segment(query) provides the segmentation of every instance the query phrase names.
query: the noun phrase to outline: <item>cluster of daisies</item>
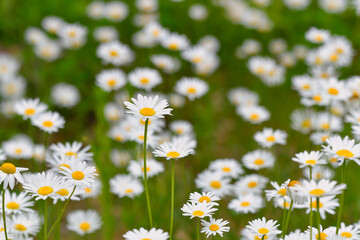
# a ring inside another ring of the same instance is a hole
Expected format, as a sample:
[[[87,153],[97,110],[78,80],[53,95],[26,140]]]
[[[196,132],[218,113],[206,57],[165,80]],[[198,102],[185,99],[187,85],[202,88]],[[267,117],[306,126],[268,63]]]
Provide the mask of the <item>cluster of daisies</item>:
[[[277,221],[262,219],[258,219],[251,221],[247,227],[242,231],[242,235],[247,239],[255,239],[268,238],[273,239],[280,235],[282,239],[358,239],[360,236],[360,226],[358,223],[347,225],[341,222],[341,217],[344,200],[344,192],[346,188],[344,181],[344,174],[340,183],[330,179],[333,177],[316,177],[312,175],[312,171],[317,167],[329,164],[325,157],[326,156],[332,159],[336,159],[335,163],[345,169],[347,161],[353,161],[359,165],[360,149],[360,144],[356,144],[354,139],[352,140],[347,137],[343,138],[336,136],[326,140],[327,144],[322,146],[322,151],[298,152],[292,160],[298,163],[300,168],[306,169],[307,174],[304,173],[305,179],[299,181],[295,180],[292,181],[288,180],[283,183],[271,182],[273,189],[269,190],[265,190],[267,200],[284,209],[284,217],[287,216],[286,220],[281,227],[281,232],[278,228]],[[291,214],[294,209],[304,209],[309,216],[309,226],[305,231],[297,230],[287,235],[287,227],[289,223]],[[337,224],[326,228],[321,225],[321,219],[325,219],[327,214],[333,215],[339,206]],[[317,214],[317,223],[313,225],[312,219],[314,214]],[[336,197],[340,194],[340,200]]]
[[[230,223],[226,220],[220,219],[216,219],[212,216],[217,210],[216,206],[220,205],[216,202],[220,200],[220,198],[211,192],[205,192],[201,193],[195,192],[190,194],[188,202],[184,204],[182,208],[183,216],[188,216],[191,218],[189,219],[198,218],[198,225],[200,225],[200,219],[201,221],[201,233],[205,234],[207,238],[212,235],[212,236],[216,236],[218,233],[222,238],[224,232],[230,232],[230,227],[226,226]]]
[[[39,28],[35,27],[31,27],[27,29],[25,33],[25,37],[26,41],[34,47],[34,51],[37,56],[42,59],[46,61],[53,61],[58,59],[62,55],[63,49],[79,49],[86,43],[88,31],[86,27],[83,26],[78,23],[68,23],[59,17],[53,16],[48,16],[43,19],[41,23],[42,27],[46,32]]]
[[[64,209],[69,201],[79,201],[91,197],[95,197],[99,194],[101,187],[100,181],[96,179],[97,175],[93,162],[93,155],[89,150],[89,146],[82,147],[82,143],[76,142],[63,144],[59,143],[50,145],[45,151],[44,146],[40,149],[44,152],[35,154],[35,149],[39,149],[39,146],[33,144],[31,140],[25,136],[18,136],[11,140],[3,142],[2,147],[5,151],[0,151],[0,158],[2,162],[0,169],[0,180],[3,185],[2,202],[2,211],[4,214],[1,223],[2,235],[8,235],[8,239],[33,239],[39,232],[44,223],[50,223],[46,212],[39,213],[34,207],[35,201],[42,201],[46,209],[48,204],[55,208],[58,202],[67,202],[63,206]],[[93,209],[71,211],[67,216],[68,229],[75,232],[80,235],[91,233],[99,229],[102,225],[100,215]],[[29,172],[27,168],[17,166],[26,163],[19,159],[32,161],[33,170],[37,170],[39,172]],[[50,236],[52,229],[46,227],[50,225],[44,225],[44,231],[50,230],[46,237]],[[46,169],[42,172],[40,169]],[[52,199],[51,203],[48,199]],[[62,214],[58,216],[61,218]]]

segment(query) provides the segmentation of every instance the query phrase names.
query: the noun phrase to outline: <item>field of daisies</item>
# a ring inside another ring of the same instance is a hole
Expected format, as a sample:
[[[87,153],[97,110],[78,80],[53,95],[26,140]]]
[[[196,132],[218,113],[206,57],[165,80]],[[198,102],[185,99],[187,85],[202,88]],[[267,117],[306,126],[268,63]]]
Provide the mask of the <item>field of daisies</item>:
[[[0,240],[68,240],[73,239],[106,240],[360,240],[360,57],[360,0],[117,0],[35,1],[3,0],[0,4]]]

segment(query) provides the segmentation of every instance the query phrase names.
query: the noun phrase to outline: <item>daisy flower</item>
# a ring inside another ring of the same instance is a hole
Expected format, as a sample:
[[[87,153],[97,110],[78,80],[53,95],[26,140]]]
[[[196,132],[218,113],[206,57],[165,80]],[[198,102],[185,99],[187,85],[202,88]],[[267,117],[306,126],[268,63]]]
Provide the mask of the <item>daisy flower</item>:
[[[50,133],[57,132],[60,128],[64,128],[65,121],[64,119],[59,113],[55,112],[47,111],[49,112],[44,112],[39,114],[35,116],[31,119],[33,125],[48,133]]]
[[[337,198],[334,197],[336,196],[330,196],[326,197],[323,197],[319,199],[319,210],[321,218],[324,219],[326,218],[326,215],[324,214],[328,213],[332,215],[336,214],[335,213],[334,209],[337,207],[339,207],[339,202]],[[309,214],[312,206],[312,211],[317,211],[317,200],[315,199],[311,199],[314,201],[308,203],[306,213]]]
[[[314,181],[315,180],[308,181],[304,181],[300,184],[297,184],[294,188],[299,191],[303,194],[310,197],[321,198],[327,196],[332,196],[337,195],[343,192],[344,189],[346,189],[346,184],[338,184],[338,186],[336,181],[331,181],[327,179],[322,179],[318,182]]]
[[[185,35],[181,35],[177,33],[169,33],[171,34],[167,34],[160,40],[163,47],[173,51],[184,50],[189,47],[189,41]]]
[[[55,16],[48,16],[44,18],[41,23],[42,27],[48,32],[53,34],[57,34],[62,27],[63,27],[64,23],[63,19],[60,18]]]
[[[324,178],[324,179],[328,179],[331,180],[334,176],[335,175],[333,170],[331,170],[328,166],[322,165],[317,165],[312,168],[312,179],[316,181],[317,181]],[[310,170],[311,169],[307,168],[303,170],[303,175],[308,179],[310,179]],[[336,158],[332,161],[334,161],[336,166],[334,167],[338,166],[337,164],[337,160]],[[331,162],[330,163],[331,165]]]
[[[2,145],[3,150],[6,156],[16,159],[30,159],[33,155],[33,144],[30,139],[26,138],[22,138],[21,137],[17,138],[14,138],[10,140],[3,142]]]
[[[51,94],[52,100],[56,106],[67,108],[71,108],[78,104],[80,100],[80,95],[79,91],[74,85],[63,83],[58,83],[52,87]]]
[[[204,192],[201,194],[197,192],[195,192],[190,194],[189,201],[193,203],[200,203],[205,202],[209,204],[213,204],[214,206],[216,205],[220,205],[215,201],[219,201],[220,199],[220,198],[211,192]]]
[[[322,225],[319,226],[320,230],[320,234],[318,230],[318,229],[313,227],[312,230],[312,239],[320,239],[327,240],[328,238],[329,237],[335,235],[335,231],[334,233],[333,228],[328,228],[324,229]],[[305,232],[310,238],[310,227]]]
[[[321,43],[325,42],[330,39],[330,35],[329,31],[321,29],[318,29],[314,27],[311,27],[305,34],[305,38],[309,41],[313,43]]]
[[[254,194],[258,194],[262,192],[268,182],[268,178],[265,177],[257,174],[250,174],[240,178],[241,179],[237,181],[233,187],[233,191],[238,195],[245,195],[250,193]]]
[[[32,174],[26,175],[25,180],[26,180],[23,185],[24,190],[28,193],[29,193],[33,198],[34,196],[36,201],[40,199],[45,200],[49,197],[54,199],[58,197],[58,194],[55,193],[61,190],[64,184],[63,179],[59,176],[54,173],[50,172],[40,172],[42,173]]]
[[[115,194],[120,198],[126,197],[133,198],[136,196],[140,195],[144,190],[143,186],[140,180],[129,175],[119,174],[118,174],[110,180],[110,191]]]
[[[259,124],[270,119],[270,112],[265,108],[261,106],[257,106],[255,105],[253,106],[243,106],[245,107],[240,106],[236,108],[236,113],[242,117],[247,121],[253,124]]]
[[[16,238],[14,239],[25,239],[30,238],[31,240],[30,236],[35,237],[38,233],[40,231],[41,223],[40,217],[37,213],[33,212],[35,213],[26,213],[24,214],[14,215],[9,223],[8,231],[13,234]]]
[[[162,82],[162,80],[161,76],[158,71],[153,69],[147,68],[136,68],[136,69],[128,74],[128,76],[130,84],[138,88],[143,89],[147,91],[151,91],[151,90]]]
[[[130,63],[134,60],[135,56],[133,52],[128,46],[123,44],[118,41],[110,41],[112,42],[108,42],[100,44],[98,48],[96,53],[99,58],[103,60],[105,64],[110,63],[114,65],[115,66],[121,66],[130,64]]]
[[[117,28],[115,28],[111,26],[106,26],[102,27],[98,27],[94,29],[93,35],[96,40],[103,43],[117,40],[119,35],[116,29]]]
[[[187,121],[182,120],[179,120],[171,122],[169,126],[170,130],[174,132],[179,135],[187,135],[192,134],[193,130],[193,127],[191,123]]]
[[[355,140],[350,140],[348,136],[347,136],[343,139],[342,140],[340,136],[337,136],[326,139],[326,141],[328,145],[327,146],[323,145],[323,152],[330,156],[338,159],[338,163],[341,165],[344,160],[344,159],[348,159],[353,160],[359,164],[360,166],[360,163],[358,159],[360,156],[360,144],[355,144]]]
[[[272,147],[273,145],[278,144],[285,145],[287,136],[286,132],[285,132],[281,130],[274,130],[271,128],[264,128],[263,130],[255,133],[254,138],[257,143],[263,147],[268,148]]]
[[[59,171],[60,173],[64,175],[63,178],[66,182],[70,183],[73,185],[81,187],[86,186],[91,186],[91,184],[95,181],[95,177],[99,175],[96,172],[96,168],[93,166],[88,165],[85,161],[78,161],[74,162],[74,161],[69,164],[70,168],[67,166],[63,166],[59,167],[64,171]]]
[[[164,168],[163,163],[157,161],[153,159],[147,159],[147,177],[150,178],[155,176],[164,171]],[[127,169],[129,173],[135,177],[143,177],[144,175],[144,170],[143,161],[139,161],[131,160],[129,163],[128,167]]]
[[[275,162],[275,157],[270,151],[258,149],[256,150],[248,153],[243,156],[242,161],[245,167],[249,169],[255,170],[259,170],[265,168],[271,168],[273,167]]]
[[[176,92],[183,96],[187,97],[192,101],[196,98],[200,98],[208,92],[209,88],[208,84],[204,81],[198,78],[196,78],[182,77],[176,84],[174,88]]]
[[[229,195],[231,191],[231,183],[230,185],[231,180],[230,178],[226,178],[223,174],[219,172],[215,172],[208,170],[205,171],[199,174],[195,180],[196,187],[201,189],[203,191],[207,192],[211,192],[217,195],[217,196],[221,197],[225,195]]]
[[[274,189],[269,190],[265,190],[265,194],[266,194],[267,201],[269,201],[274,198],[276,199],[279,198],[285,198],[283,197],[287,196],[287,187],[290,182],[290,179],[289,179],[280,185],[276,182],[272,181],[270,182]]]
[[[109,92],[113,90],[118,90],[124,86],[125,86],[126,82],[126,78],[125,74],[122,70],[116,69],[109,69],[101,71],[99,74],[96,75],[96,85],[103,89],[104,91]]]
[[[360,236],[360,229],[355,225],[350,225],[346,226],[345,223],[342,222],[340,225],[340,227],[338,233],[342,238],[343,239],[358,239]],[[331,229],[335,232],[336,232],[336,228],[334,227],[328,227]]]
[[[43,112],[47,110],[47,105],[42,103],[41,103],[39,98],[34,98],[36,99],[23,99],[16,102],[14,107],[17,114],[21,115],[25,119],[27,119],[35,115]]]
[[[102,186],[101,181],[97,179],[96,179],[94,183],[91,184],[91,186],[86,186],[78,190],[78,192],[82,199],[88,198],[92,198],[96,197],[100,194]]]
[[[244,173],[244,171],[239,163],[234,159],[217,159],[213,161],[212,161],[209,166],[209,169],[223,174],[226,177],[237,178],[239,175]]]
[[[219,234],[222,238],[223,236],[223,232],[228,232],[230,231],[230,227],[225,226],[229,224],[229,221],[221,219],[215,219],[211,217],[210,216],[209,222],[205,220],[201,220],[201,223],[203,227],[201,230],[201,233],[205,233],[207,238],[211,235],[216,236],[214,235]]]
[[[180,62],[177,58],[167,55],[163,54],[160,54],[156,55],[152,55],[150,59],[153,64],[164,72],[168,74],[174,73],[175,72],[179,70],[180,66]]]
[[[15,186],[16,182],[17,181],[23,184],[24,182],[23,175],[22,177],[21,172],[28,170],[28,168],[15,167],[15,165],[7,162],[8,163],[3,163],[0,168],[0,184],[3,183],[3,189],[7,189],[8,185],[12,190]]]
[[[185,203],[181,209],[183,212],[182,216],[189,216],[190,218],[191,219],[195,217],[202,218],[209,217],[218,209],[214,208],[213,209],[214,205],[213,204],[209,204],[206,202],[203,202],[199,203]]]
[[[65,144],[61,143],[51,144],[49,148],[53,155],[72,157],[73,157],[78,161],[92,161],[93,159],[93,155],[94,154],[89,151],[91,147],[89,146],[85,146],[82,148],[83,144],[79,142],[75,141],[71,143],[70,142],[66,142]]]
[[[261,239],[264,236],[275,236],[281,233],[281,231],[276,228],[280,225],[276,221],[272,220],[268,220],[268,222],[264,216],[262,219],[256,219],[248,223],[250,224],[245,227]]]
[[[70,184],[66,183],[67,184],[64,184],[60,190],[56,192],[57,196],[57,198],[54,198],[53,202],[54,206],[57,202],[59,200],[64,202],[65,201],[71,196],[70,200],[74,201],[78,201],[80,200],[79,195],[80,194],[79,189],[75,189],[75,191],[74,191],[74,187]],[[72,193],[73,191],[75,192],[73,193]]]
[[[123,102],[128,109],[126,112],[131,114],[137,117],[145,119],[162,118],[164,118],[164,115],[172,115],[171,113],[172,109],[170,108],[166,108],[168,107],[168,103],[166,99],[163,99],[159,101],[159,96],[157,95],[154,97],[149,97],[143,96],[140,94],[138,94],[137,99],[133,98],[130,99],[134,102],[132,103],[127,101]]]
[[[157,157],[166,157],[166,159],[176,159],[183,158],[189,155],[190,154],[194,154],[194,148],[196,145],[195,141],[188,138],[176,138],[178,139],[174,139],[170,142],[166,142],[158,146],[153,152],[154,156]]]
[[[298,153],[291,159],[294,161],[299,163],[300,164],[300,168],[308,167],[312,167],[316,165],[327,164],[327,162],[326,160],[322,158],[324,154],[319,151],[309,151],[311,152],[303,151],[305,152]]]
[[[77,210],[68,214],[67,219],[68,225],[67,223],[67,228],[72,231],[80,235],[81,236],[92,233],[101,228],[102,223],[100,215],[94,210]]]
[[[147,230],[143,228],[138,229],[134,229],[125,233],[123,236],[125,239],[126,240],[141,240],[145,239],[154,240],[166,240],[169,238],[169,234],[161,229],[151,228],[153,229]]]
[[[113,22],[119,22],[123,20],[128,16],[129,10],[128,6],[125,3],[117,1],[113,1],[106,4],[103,10],[103,13],[104,17]]]
[[[256,195],[250,194],[246,194],[248,195],[240,196],[236,199],[232,199],[229,203],[228,208],[236,212],[237,213],[247,214],[248,213],[255,213],[260,209],[264,207],[264,202],[262,198],[262,197]]]
[[[31,198],[25,192],[21,192],[17,195],[15,192],[11,193],[7,188],[5,191],[5,210],[6,214],[10,214],[14,213],[15,214],[19,214],[34,211],[30,208],[34,206],[34,203]]]

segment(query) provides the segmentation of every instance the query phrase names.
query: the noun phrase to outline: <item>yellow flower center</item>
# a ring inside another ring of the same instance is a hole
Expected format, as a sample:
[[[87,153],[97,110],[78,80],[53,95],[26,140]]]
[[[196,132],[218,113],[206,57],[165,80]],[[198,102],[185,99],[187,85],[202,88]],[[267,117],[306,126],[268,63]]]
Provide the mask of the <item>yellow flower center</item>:
[[[44,121],[43,124],[44,127],[49,127],[49,128],[53,126],[53,122],[51,121]]]
[[[38,190],[38,194],[45,196],[50,194],[53,193],[53,188],[52,188],[48,186],[42,186],[44,187],[40,187]]]
[[[172,158],[176,158],[180,156],[180,153],[175,151],[170,151],[172,152],[168,152],[166,155],[167,157]]]
[[[315,38],[316,41],[319,42],[323,41],[323,39],[322,35],[317,35]]]
[[[283,196],[287,196],[286,195],[287,192],[285,188],[281,188],[283,189],[280,189],[277,193]]]
[[[112,87],[114,87],[116,83],[116,80],[115,79],[112,79],[108,80],[108,85]]]
[[[293,187],[298,184],[301,185],[301,183],[299,181],[295,180],[291,181],[288,185],[288,187]]]
[[[28,115],[33,115],[35,113],[35,109],[31,108],[29,108],[25,110],[25,114]]]
[[[72,178],[76,180],[80,180],[84,179],[85,176],[83,172],[79,171],[76,171],[72,173]]]
[[[114,57],[118,56],[118,55],[117,51],[113,50],[109,52],[110,56]]]
[[[248,187],[250,188],[254,188],[259,184],[257,182],[253,181],[252,181],[248,183]]]
[[[262,159],[256,159],[254,162],[254,164],[259,166],[264,164],[265,161]]]
[[[221,187],[222,185],[220,181],[213,181],[210,183],[211,187],[212,187],[216,189],[222,188]]]
[[[210,230],[213,231],[217,231],[221,228],[216,224],[211,224],[209,227]]]
[[[321,189],[314,189],[309,192],[311,195],[319,196],[325,193],[325,191]]]
[[[331,54],[330,57],[330,61],[334,62],[338,60],[338,55],[334,53],[335,54]]]
[[[19,149],[19,148],[15,150],[16,155],[17,154],[21,154],[22,153],[22,149]]]
[[[147,78],[141,78],[140,81],[142,84],[146,84],[149,83],[149,79]]]
[[[24,225],[20,224],[16,224],[14,228],[19,231],[23,231],[22,232],[27,230],[27,229]]]
[[[317,201],[313,201],[311,205],[312,205],[312,208],[317,208]],[[322,208],[323,206],[323,205],[319,200],[319,208]]]
[[[275,137],[273,136],[268,136],[266,139],[266,141],[270,142],[274,142],[275,141]]]
[[[80,229],[86,232],[90,229],[90,224],[87,222],[82,222],[79,227],[80,227]]]
[[[151,168],[150,167],[146,167],[146,171],[149,172]],[[144,172],[144,167],[142,167],[142,172]]]
[[[320,126],[324,129],[327,130],[330,128],[330,124],[328,123],[324,123]]]
[[[310,89],[310,85],[308,84],[304,84],[302,87],[303,90],[309,90]]]
[[[16,172],[16,168],[14,164],[10,163],[4,163],[3,165],[2,163],[0,170],[1,168],[1,171],[7,174],[14,174]]]
[[[140,111],[140,114],[144,116],[152,116],[156,113],[154,109],[146,107],[144,109],[143,107]]]
[[[347,238],[351,238],[352,236],[353,235],[349,232],[343,232],[342,231],[341,236]]]
[[[339,93],[337,89],[335,88],[329,88],[328,91],[329,94],[333,95],[337,95]]]
[[[229,167],[224,167],[221,169],[225,172],[231,172],[231,168]]]
[[[320,234],[320,240],[326,240],[326,239],[328,235],[322,232]],[[315,239],[319,239],[319,234],[317,234]]]
[[[305,127],[310,127],[311,125],[311,120],[307,119],[302,122],[302,127],[307,128]]]
[[[262,237],[256,236],[255,235],[254,240],[262,240]],[[269,237],[265,235],[264,238],[265,239],[267,239]]]
[[[131,189],[127,189],[126,188],[125,193],[129,193],[128,194],[133,192],[133,190]]]
[[[58,195],[64,196],[67,196],[69,193],[70,192],[66,189],[62,189],[56,192]]]
[[[67,164],[61,164],[60,166],[59,164],[59,169],[62,170],[64,169],[61,167],[67,167],[65,168],[71,169],[71,167]]]
[[[261,234],[265,234],[269,233],[269,230],[265,228],[261,228],[257,231]]]
[[[200,217],[204,215],[204,212],[200,210],[197,210],[193,212],[193,215],[196,216]]]
[[[76,36],[76,32],[74,31],[69,31],[68,34],[69,37],[75,37]]]
[[[265,71],[263,67],[258,67],[255,72],[257,72],[255,73],[262,75],[260,74],[264,74]]]
[[[310,160],[306,160],[305,163],[311,165],[312,165],[316,164],[316,160],[311,160],[313,159]]]
[[[205,200],[208,204],[211,200],[208,196],[202,196],[201,199],[200,197],[198,201],[200,202],[204,202]]]
[[[9,202],[6,206],[8,209],[15,210],[20,208],[20,205],[18,203],[14,202]]]
[[[193,94],[196,93],[196,88],[192,87],[189,87],[187,90],[187,91],[189,94]]]
[[[171,43],[168,45],[169,49],[173,50],[177,50],[178,48],[178,44],[174,43]]]
[[[250,202],[245,202],[247,201],[241,203],[242,208],[243,207],[247,207],[250,206]]]
[[[194,57],[192,61],[193,63],[197,63],[201,62],[202,58],[198,56]]]
[[[70,151],[65,154],[67,156],[73,156],[77,157],[78,154],[75,152]]]
[[[86,193],[91,193],[92,191],[92,189],[87,187],[84,188],[84,189]]]
[[[251,114],[250,117],[251,120],[258,120],[259,119],[259,115],[257,114]]]
[[[335,153],[338,155],[343,157],[350,158],[354,156],[354,155],[351,151],[344,149],[340,150],[339,150]]]

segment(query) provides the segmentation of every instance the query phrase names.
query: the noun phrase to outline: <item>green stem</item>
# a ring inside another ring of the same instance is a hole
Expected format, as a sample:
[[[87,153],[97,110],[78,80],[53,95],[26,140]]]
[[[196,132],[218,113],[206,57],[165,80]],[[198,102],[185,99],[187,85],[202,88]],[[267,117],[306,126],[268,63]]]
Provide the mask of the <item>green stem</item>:
[[[5,189],[3,189],[2,196],[2,209],[3,209],[2,213],[3,221],[5,236],[6,240],[8,240],[7,232],[6,221],[5,205]]]
[[[320,202],[320,198],[316,198],[316,202],[317,214],[317,219],[318,235],[318,240],[321,240],[320,223],[321,222],[320,215],[319,206]]]
[[[337,235],[340,227],[340,225],[341,219],[343,211],[344,199],[345,190],[344,189],[340,197],[340,205],[338,215],[336,229],[336,233]],[[344,183],[345,181],[345,173],[346,163],[346,159],[345,159],[342,165],[341,178],[341,183]]]
[[[288,214],[287,214],[285,226],[284,230],[282,234],[284,236],[281,238],[284,238],[286,234],[288,228],[289,220],[290,222],[290,217],[293,205],[293,202],[295,201],[291,200],[290,205],[288,210]]]
[[[48,207],[46,199],[44,201],[44,240],[48,239],[47,238],[47,231],[48,215]]]
[[[312,201],[312,197],[310,197],[310,215],[309,213],[310,217],[310,240],[312,240],[312,232],[313,220],[313,216]],[[310,173],[310,182],[312,179],[312,168],[310,165],[309,169]]]
[[[152,220],[151,206],[150,201],[148,188],[147,173],[146,155],[147,151],[146,152],[147,146],[147,137],[148,123],[149,119],[147,118],[145,122],[144,139],[144,152],[143,150],[144,157],[143,155],[144,161],[144,183],[146,198],[148,212],[150,225],[150,227],[151,229],[153,225]]]
[[[174,203],[175,181],[175,172],[174,168],[175,164],[175,160],[173,159],[169,160],[171,161],[171,211],[170,228],[170,240],[172,239],[173,229],[174,209]]]
[[[200,218],[198,218],[197,229],[197,240],[200,240]]]
[[[286,209],[287,211],[286,206],[286,200],[284,196],[283,198],[283,214],[282,221],[281,230],[283,231],[284,229],[286,217]]]
[[[69,197],[66,201],[58,217],[53,225],[50,230],[45,239],[45,240],[49,238],[50,237],[52,232],[57,224],[61,219],[68,204],[76,189],[76,186],[74,186],[73,190]]]

